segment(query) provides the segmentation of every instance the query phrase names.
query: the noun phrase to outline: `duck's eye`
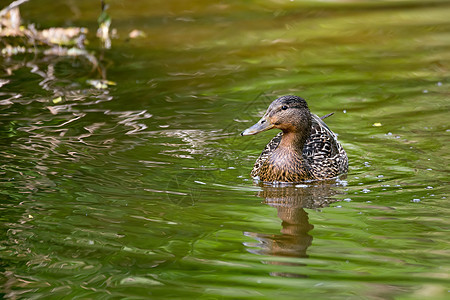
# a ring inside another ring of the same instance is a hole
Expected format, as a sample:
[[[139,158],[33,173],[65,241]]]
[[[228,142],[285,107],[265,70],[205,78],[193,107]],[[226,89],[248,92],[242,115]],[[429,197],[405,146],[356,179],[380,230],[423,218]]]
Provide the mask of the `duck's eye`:
[[[284,105],[280,108],[283,110],[287,110],[288,108],[288,106]]]

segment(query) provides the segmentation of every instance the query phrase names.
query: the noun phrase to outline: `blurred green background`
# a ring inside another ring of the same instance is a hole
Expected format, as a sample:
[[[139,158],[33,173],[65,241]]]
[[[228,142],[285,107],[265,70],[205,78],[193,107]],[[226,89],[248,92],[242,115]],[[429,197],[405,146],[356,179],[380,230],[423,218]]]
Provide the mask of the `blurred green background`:
[[[86,55],[49,55],[47,45],[28,46],[26,53],[0,56],[2,68],[0,80],[0,292],[5,299],[106,299],[115,298],[144,299],[275,299],[446,299],[449,289],[448,181],[450,21],[450,1],[198,1],[107,1],[113,34],[111,49],[104,49],[95,34],[101,9],[100,1],[40,1],[30,1],[20,6],[23,24],[41,30],[52,27],[88,27]],[[272,100],[287,93],[305,97],[313,114],[336,113],[326,120],[349,154],[349,174],[331,183],[277,187],[255,185],[248,175],[259,153],[276,132],[271,131],[252,137],[239,137],[240,132],[257,121]],[[27,40],[2,37],[2,47]],[[110,86],[91,85],[92,80],[109,80]],[[133,30],[142,31],[141,37],[129,38]],[[87,59],[94,56],[97,66]]]

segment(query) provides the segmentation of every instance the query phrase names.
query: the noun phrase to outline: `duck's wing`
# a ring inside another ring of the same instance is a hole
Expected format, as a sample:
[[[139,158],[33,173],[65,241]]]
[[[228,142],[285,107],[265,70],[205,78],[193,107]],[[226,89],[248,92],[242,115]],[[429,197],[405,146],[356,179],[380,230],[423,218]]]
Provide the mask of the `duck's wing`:
[[[260,155],[256,161],[252,170],[250,174],[251,174],[252,177],[257,177],[259,172],[259,170],[265,161],[269,158],[273,151],[277,148],[280,143],[282,136],[283,132],[280,132],[267,144]]]
[[[343,148],[338,141],[336,136],[328,127],[321,118],[314,114],[311,114],[312,118],[312,123],[311,134],[304,145],[303,154],[304,158],[308,161],[312,172],[317,179],[331,178],[347,171],[348,167],[348,158]]]
[[[323,120],[335,114],[333,113],[335,112],[330,112],[332,113],[329,113],[319,118],[322,120]]]

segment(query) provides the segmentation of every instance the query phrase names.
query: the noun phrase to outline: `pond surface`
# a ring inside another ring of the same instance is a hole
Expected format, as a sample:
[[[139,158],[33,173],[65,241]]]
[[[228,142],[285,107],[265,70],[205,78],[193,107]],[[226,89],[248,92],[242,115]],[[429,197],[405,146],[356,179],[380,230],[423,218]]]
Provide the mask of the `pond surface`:
[[[88,49],[99,59],[107,79],[117,84],[100,90],[86,83],[100,75],[84,57],[51,57],[40,54],[25,54],[1,58],[0,132],[0,294],[5,298],[105,299],[114,298],[145,299],[239,299],[448,299],[450,287],[449,187],[450,7],[449,1],[165,1],[110,1],[109,13],[118,34],[110,50],[102,50],[95,37],[100,1],[40,1],[23,4],[21,10],[24,21],[45,29],[52,26],[82,26],[90,28]],[[314,114],[336,113],[326,121],[349,154],[349,174],[333,182],[282,187],[258,186],[248,176],[254,162],[266,143],[276,134],[274,130],[244,138],[238,134],[258,120],[271,101],[283,94],[304,96]],[[134,29],[142,30],[147,36],[136,40],[126,37]]]

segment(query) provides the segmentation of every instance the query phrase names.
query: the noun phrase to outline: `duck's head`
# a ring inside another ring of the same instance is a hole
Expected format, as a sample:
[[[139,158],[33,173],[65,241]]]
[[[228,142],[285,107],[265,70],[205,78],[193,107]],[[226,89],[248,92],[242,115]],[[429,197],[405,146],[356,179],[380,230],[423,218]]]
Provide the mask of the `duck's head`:
[[[287,95],[289,96],[283,96],[275,100],[271,103],[263,117],[255,124],[241,133],[242,136],[247,135],[254,135],[261,132],[275,128],[281,129],[284,133],[293,132],[309,132],[311,127],[311,115],[309,109],[305,100],[297,96]]]

